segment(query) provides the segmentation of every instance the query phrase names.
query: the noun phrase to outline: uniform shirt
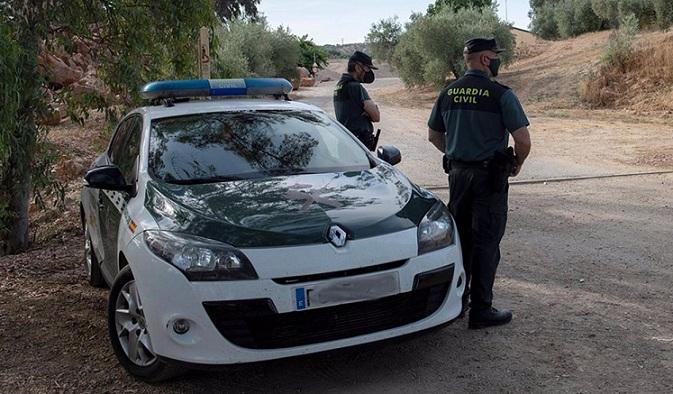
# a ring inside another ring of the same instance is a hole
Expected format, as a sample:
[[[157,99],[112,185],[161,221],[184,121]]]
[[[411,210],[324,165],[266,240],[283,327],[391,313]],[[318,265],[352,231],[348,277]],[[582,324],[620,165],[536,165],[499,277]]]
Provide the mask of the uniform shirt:
[[[359,81],[355,80],[351,75],[346,73],[341,78],[337,84],[334,93],[334,107],[337,120],[353,133],[357,135],[366,132],[373,133],[373,125],[369,117],[364,115],[364,102],[370,99],[368,93]]]
[[[446,154],[449,159],[464,161],[479,161],[489,159],[497,151],[503,151],[508,145],[509,133],[530,124],[518,99],[511,89],[490,79],[487,74],[478,70],[468,70],[465,75],[452,83],[442,90],[434,106],[427,126],[434,131],[445,133]]]

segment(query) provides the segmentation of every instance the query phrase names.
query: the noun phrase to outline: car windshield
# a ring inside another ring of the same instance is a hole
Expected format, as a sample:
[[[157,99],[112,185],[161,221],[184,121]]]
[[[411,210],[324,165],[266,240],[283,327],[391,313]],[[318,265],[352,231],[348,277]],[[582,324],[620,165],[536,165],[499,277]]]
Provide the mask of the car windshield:
[[[279,175],[355,171],[371,168],[369,156],[341,127],[325,115],[317,112],[280,110],[276,111],[252,111],[208,113],[158,119],[152,120],[149,153],[149,169],[152,176],[169,183],[191,184],[255,178]]]

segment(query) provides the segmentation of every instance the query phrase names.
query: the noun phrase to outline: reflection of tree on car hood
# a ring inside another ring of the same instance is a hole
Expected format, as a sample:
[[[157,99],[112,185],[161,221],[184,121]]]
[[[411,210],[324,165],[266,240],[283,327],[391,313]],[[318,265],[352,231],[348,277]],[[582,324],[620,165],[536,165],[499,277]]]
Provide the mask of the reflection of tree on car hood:
[[[241,247],[250,247],[264,245],[288,245],[326,242],[324,235],[331,223],[337,223],[348,229],[354,240],[411,228],[417,225],[434,201],[416,192],[407,179],[390,166],[382,164],[373,169],[354,172],[298,175],[286,177],[276,177],[194,185],[181,185],[153,182],[148,183],[148,197],[146,207],[155,218],[162,229],[204,236]]]

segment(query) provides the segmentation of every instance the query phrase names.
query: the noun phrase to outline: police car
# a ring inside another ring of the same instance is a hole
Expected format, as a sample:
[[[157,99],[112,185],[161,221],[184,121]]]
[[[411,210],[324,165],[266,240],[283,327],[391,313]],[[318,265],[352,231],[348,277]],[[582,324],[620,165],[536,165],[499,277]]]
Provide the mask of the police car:
[[[399,151],[391,146],[379,147],[376,157],[341,125],[314,106],[282,99],[291,91],[291,83],[282,79],[160,81],[148,84],[140,92],[149,105],[131,111],[118,125],[105,152],[97,158],[86,175],[81,198],[81,211],[85,234],[85,264],[90,284],[111,287],[108,306],[109,336],[118,360],[131,374],[150,381],[166,379],[185,367],[251,362],[300,355],[371,342],[425,330],[452,321],[460,314],[465,278],[457,232],[447,208],[436,196],[410,182],[394,165],[401,160]]]

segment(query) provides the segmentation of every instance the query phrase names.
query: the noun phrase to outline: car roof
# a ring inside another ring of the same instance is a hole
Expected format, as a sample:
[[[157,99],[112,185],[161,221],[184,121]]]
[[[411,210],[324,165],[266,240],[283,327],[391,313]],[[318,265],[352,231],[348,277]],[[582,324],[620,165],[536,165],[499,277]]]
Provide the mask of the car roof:
[[[170,106],[164,105],[147,106],[138,108],[131,113],[140,113],[152,119],[178,116],[202,113],[225,112],[255,111],[286,110],[324,112],[322,109],[312,105],[295,101],[276,100],[268,99],[222,99],[200,100],[185,102],[177,102]]]

